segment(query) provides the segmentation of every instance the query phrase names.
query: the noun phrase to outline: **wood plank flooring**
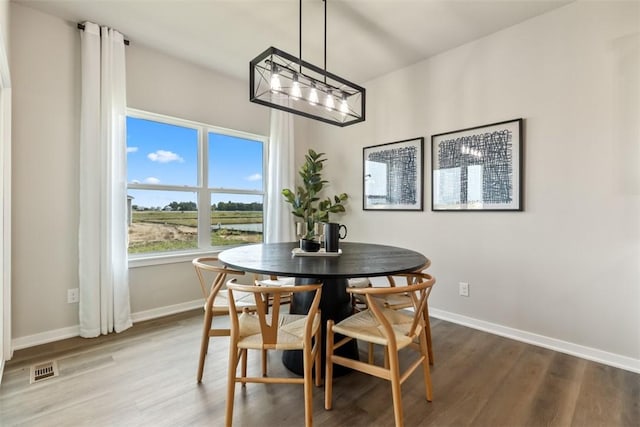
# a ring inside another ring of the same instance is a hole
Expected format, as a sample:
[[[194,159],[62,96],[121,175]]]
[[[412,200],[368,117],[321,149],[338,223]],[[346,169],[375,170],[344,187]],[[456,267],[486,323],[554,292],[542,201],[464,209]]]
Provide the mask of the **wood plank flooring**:
[[[197,310],[138,324],[126,332],[89,340],[76,338],[19,351],[6,366],[0,393],[0,426],[223,426],[226,385],[228,338],[212,338],[202,385],[195,383],[202,314]],[[435,364],[432,368],[434,399],[431,404],[425,400],[421,373],[417,370],[402,386],[405,426],[640,426],[640,375],[434,319],[432,323]],[[390,383],[358,373],[352,373],[334,380],[334,410],[324,411],[323,388],[314,388],[314,424],[321,426],[393,426]],[[240,426],[296,426],[305,424],[302,386],[277,384],[250,384],[244,389],[237,387],[233,425]],[[60,376],[29,385],[29,369],[32,364],[54,359],[59,363]],[[269,358],[269,369],[275,375],[286,374],[278,353]],[[249,372],[260,372],[259,354],[249,355]],[[226,318],[215,318],[215,322],[226,322]]]

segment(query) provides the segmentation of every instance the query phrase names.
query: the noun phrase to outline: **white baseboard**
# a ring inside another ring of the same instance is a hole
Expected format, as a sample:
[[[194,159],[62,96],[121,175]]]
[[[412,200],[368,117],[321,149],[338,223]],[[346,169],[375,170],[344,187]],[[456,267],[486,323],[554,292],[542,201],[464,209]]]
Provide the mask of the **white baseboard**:
[[[32,335],[16,338],[12,340],[12,350],[18,350],[35,346],[74,337],[79,336],[80,332],[79,324],[74,326],[54,330]]]
[[[13,350],[18,350],[65,339],[75,337],[80,335],[80,329],[79,325],[73,326],[45,332],[18,338],[12,340],[12,344]],[[135,313],[132,313],[131,317],[133,323],[149,320],[194,309],[203,307],[202,299],[159,308]]]
[[[445,311],[430,307],[429,312],[430,316],[472,328],[519,341],[567,354],[640,374],[640,359],[636,359],[568,342],[521,330],[515,329],[469,317]]]
[[[131,315],[133,323],[142,322],[140,321],[150,320],[162,317],[187,311],[198,308],[204,308],[204,301],[200,298],[200,299],[183,303],[173,305],[135,313]]]

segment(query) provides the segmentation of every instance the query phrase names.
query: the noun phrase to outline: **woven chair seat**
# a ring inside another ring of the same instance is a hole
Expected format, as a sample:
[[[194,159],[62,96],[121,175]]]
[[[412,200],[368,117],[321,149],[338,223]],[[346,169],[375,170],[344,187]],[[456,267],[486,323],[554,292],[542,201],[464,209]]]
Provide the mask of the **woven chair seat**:
[[[212,310],[215,315],[220,315],[218,314],[227,315],[229,311],[228,290],[220,290],[217,294],[212,307]],[[235,305],[240,309],[245,308],[255,308],[255,301],[253,295],[249,293],[237,292],[234,295],[235,301]]]
[[[334,326],[334,332],[357,339],[381,345],[388,346],[388,340],[385,336],[382,327],[370,310],[366,310],[355,314],[340,322]],[[412,342],[412,338],[410,338],[406,335],[409,331],[412,325],[413,319],[413,315],[386,308],[382,308],[382,312],[393,328],[398,349],[404,348]],[[417,328],[416,334],[420,334],[421,324]]]
[[[368,277],[363,277],[361,278],[352,278],[348,279],[348,287],[361,288],[368,287],[372,284],[371,283]]]
[[[258,314],[242,313],[239,318],[239,334],[238,347],[249,349],[261,349],[266,348],[280,350],[293,350],[302,349],[304,345],[304,338],[306,315],[286,314],[280,315],[278,321],[279,326],[276,344],[264,344]],[[318,315],[314,320],[311,333],[315,334],[320,326],[320,318]],[[267,323],[271,324],[272,320],[271,315],[266,316]]]
[[[291,286],[295,285],[295,278],[291,277],[279,277],[275,279],[256,280],[256,284],[261,286],[274,287],[287,286]]]
[[[411,297],[407,294],[391,294],[387,295],[374,296],[376,299],[381,301],[386,307],[394,309],[412,307],[413,303]]]
[[[254,283],[259,286],[276,288],[279,287],[289,287],[295,285],[295,278],[291,277],[271,276],[267,279],[258,279],[259,275],[254,275]],[[281,304],[290,304],[292,295],[290,292],[285,294],[281,294]],[[269,305],[271,305],[272,301],[270,297],[268,297],[269,301]]]

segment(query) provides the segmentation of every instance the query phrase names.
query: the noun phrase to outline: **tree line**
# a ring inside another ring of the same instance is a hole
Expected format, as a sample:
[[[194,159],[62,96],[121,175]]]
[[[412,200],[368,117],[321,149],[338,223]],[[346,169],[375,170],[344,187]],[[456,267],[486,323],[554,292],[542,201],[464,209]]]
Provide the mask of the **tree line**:
[[[211,206],[211,211],[263,211],[263,204],[256,202],[248,203],[234,202],[228,201],[230,202],[220,202]]]
[[[219,202],[211,205],[211,211],[263,211],[263,204],[256,202],[248,203],[234,202],[228,201],[230,202]],[[197,211],[197,206],[195,202],[179,202],[173,201],[163,208],[155,207],[149,208],[136,205],[132,205],[132,209],[136,211],[145,211],[149,210],[158,211],[162,210],[169,211],[177,211],[181,212],[190,211]]]

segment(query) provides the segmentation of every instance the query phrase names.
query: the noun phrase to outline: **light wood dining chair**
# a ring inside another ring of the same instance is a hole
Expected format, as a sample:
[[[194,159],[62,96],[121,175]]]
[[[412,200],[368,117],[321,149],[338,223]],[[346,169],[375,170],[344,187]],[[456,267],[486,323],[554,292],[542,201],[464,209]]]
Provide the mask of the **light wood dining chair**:
[[[414,273],[414,282],[404,287],[384,287],[348,288],[347,292],[365,296],[368,309],[357,313],[336,324],[331,320],[327,321],[326,336],[325,403],[325,409],[332,409],[333,365],[336,364],[387,380],[391,383],[395,422],[396,427],[403,426],[403,414],[401,394],[401,385],[418,367],[422,367],[427,402],[432,400],[432,388],[425,325],[423,313],[435,280],[431,275],[424,273]],[[371,363],[346,358],[335,354],[334,350],[355,339],[384,346],[386,353],[384,366],[378,366]],[[395,310],[384,306],[379,298],[384,295],[406,293],[411,297],[413,310]],[[419,356],[401,373],[399,364],[399,351],[406,348],[418,350]],[[340,334],[345,337],[334,344],[334,334]]]
[[[382,299],[386,307],[396,310],[400,310],[413,307],[411,296],[406,293],[400,293],[402,294],[386,295],[387,296],[382,295],[377,297]],[[428,304],[425,304],[423,315],[425,324],[425,332],[427,340],[429,355],[429,362],[432,366],[435,362],[433,351],[431,330]],[[430,267],[431,263],[429,259],[423,266],[416,270],[416,272],[423,272]],[[416,280],[416,276],[409,274],[404,276],[408,285]],[[388,276],[389,285],[393,287],[396,286],[395,280],[393,276]]]
[[[226,316],[229,312],[228,291],[223,288],[228,275],[243,276],[244,272],[231,269],[217,265],[219,258],[212,256],[195,258],[192,262],[195,268],[205,302],[204,307],[204,321],[202,334],[197,377],[198,384],[202,381],[205,359],[208,352],[210,337],[230,336],[230,328],[213,328],[213,316]],[[250,294],[236,294],[235,306],[240,310],[246,309],[255,310],[255,305]]]
[[[229,298],[229,311],[231,322],[231,334],[229,354],[228,382],[226,408],[226,426],[232,426],[235,389],[236,383],[240,382],[243,386],[247,383],[283,383],[304,384],[305,426],[312,426],[312,382],[313,378],[312,371],[315,366],[315,386],[321,386],[321,324],[319,306],[322,288],[321,284],[273,287],[242,285],[232,279],[226,284],[231,297],[239,293],[253,294],[256,310],[254,314],[244,310],[240,315],[234,302],[235,298]],[[293,377],[270,377],[266,375],[264,361],[262,377],[247,377],[247,354],[248,350],[260,350],[263,356],[266,351],[275,350],[303,350],[303,378]],[[281,297],[287,293],[314,292],[309,312],[305,315],[281,313]],[[238,377],[238,364],[242,360],[241,375]],[[271,300],[271,313],[267,312]]]
[[[406,293],[397,293],[386,295],[378,295],[374,296],[388,308],[396,310],[411,308],[413,304],[411,296]],[[425,332],[427,340],[429,355],[429,364],[434,365],[434,358],[428,305],[425,305],[424,314],[424,319],[426,328]],[[400,279],[405,278],[406,284],[410,284],[415,280],[415,276],[411,274],[405,274],[397,276],[386,276],[386,284],[382,286],[396,287],[396,278]],[[363,306],[366,307],[366,301],[363,295],[354,294],[351,299],[355,301],[354,306],[361,310]],[[432,261],[428,260],[425,264],[416,270],[416,272],[423,272],[430,267]],[[373,355],[373,344],[369,343],[369,356],[371,362]],[[378,284],[370,280],[368,286],[378,286]],[[351,279],[348,284],[351,286]],[[362,285],[357,287],[367,287]]]
[[[254,274],[254,283],[259,286],[274,287],[291,286],[295,286],[295,278],[291,277],[278,276],[274,275],[270,275],[265,278],[264,275]],[[280,304],[291,304],[291,293],[286,294],[282,294]]]
[[[347,287],[353,287],[358,288],[371,287],[372,283],[368,277],[363,277],[361,278],[349,278],[347,281]],[[354,313],[362,310],[366,308],[366,304],[363,298],[360,298],[354,294],[355,295],[351,295],[351,300],[352,308]]]

